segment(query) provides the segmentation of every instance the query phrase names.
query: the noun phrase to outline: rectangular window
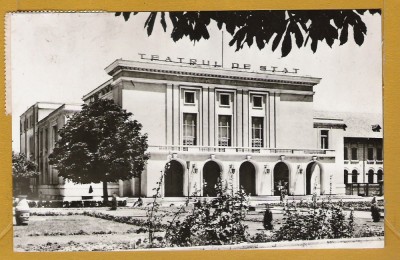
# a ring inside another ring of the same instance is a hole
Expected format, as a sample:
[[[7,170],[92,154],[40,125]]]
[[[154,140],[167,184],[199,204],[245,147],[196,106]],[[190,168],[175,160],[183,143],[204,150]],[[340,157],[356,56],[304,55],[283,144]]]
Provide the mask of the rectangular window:
[[[253,107],[256,108],[262,108],[263,97],[261,96],[253,96]]]
[[[357,152],[357,148],[351,148],[351,160],[358,160]]]
[[[220,105],[223,106],[230,106],[230,94],[220,94]]]
[[[43,133],[44,132],[40,131],[39,136],[39,154],[42,154],[43,150]]]
[[[383,160],[382,149],[383,148],[377,148],[377,158],[376,159],[380,161]]]
[[[184,113],[183,116],[183,145],[196,145],[197,140],[197,121],[196,114],[188,113]]]
[[[327,130],[321,130],[321,149],[328,149],[329,147],[329,142],[328,144],[329,140],[328,142],[329,138],[329,135],[328,137],[329,131]]]
[[[58,126],[56,125],[55,124],[52,128],[53,133],[53,137],[54,145],[58,140]]]
[[[46,128],[45,133],[44,139],[45,147],[46,152],[47,152],[48,148],[48,131]]]
[[[349,160],[348,155],[348,149],[346,146],[344,149],[344,160]]]
[[[195,92],[193,91],[185,91],[184,94],[184,103],[187,104],[195,104]]]
[[[34,142],[34,138],[35,137],[31,136],[29,138],[29,150],[30,158],[27,159],[34,160],[35,156]]]
[[[252,117],[252,147],[263,147],[263,118],[261,117]]]
[[[367,160],[373,160],[374,159],[373,156],[373,148],[368,148],[368,155]]]
[[[229,115],[219,115],[218,120],[218,145],[221,146],[231,146],[231,116]]]

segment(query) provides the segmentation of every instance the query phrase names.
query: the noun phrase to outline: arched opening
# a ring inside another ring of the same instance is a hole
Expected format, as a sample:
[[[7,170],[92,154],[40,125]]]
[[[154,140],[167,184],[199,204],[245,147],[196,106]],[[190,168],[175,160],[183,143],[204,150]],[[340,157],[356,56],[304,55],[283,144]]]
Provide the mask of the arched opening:
[[[377,179],[378,183],[383,181],[383,171],[382,170],[378,170],[377,173]]]
[[[283,162],[279,162],[275,165],[273,174],[274,180],[274,196],[280,196],[282,190],[285,190],[286,194],[288,194],[289,182],[289,169],[287,165]]]
[[[348,184],[348,170],[344,170],[344,184]]]
[[[374,172],[371,168],[368,172],[368,183],[370,184],[374,183],[373,178],[374,180]]]
[[[256,195],[256,171],[254,165],[250,162],[246,162],[242,163],[239,169],[239,179],[240,187],[243,188],[245,193],[247,194]]]
[[[203,184],[204,182],[203,191],[203,196],[207,196],[214,197],[217,195],[216,189],[215,188],[219,178],[220,178],[221,172],[222,170],[218,163],[214,161],[209,161],[204,165],[203,170]]]
[[[182,197],[183,195],[183,186],[184,168],[181,163],[175,160],[171,160],[169,163],[169,168],[166,169],[165,174],[164,189],[165,191],[164,196],[167,197]]]
[[[320,193],[321,183],[321,169],[318,163],[314,162],[312,162],[307,165],[306,172],[306,195],[310,195],[314,193],[315,192]]]
[[[358,179],[358,172],[355,168],[352,172],[352,183],[357,183]]]

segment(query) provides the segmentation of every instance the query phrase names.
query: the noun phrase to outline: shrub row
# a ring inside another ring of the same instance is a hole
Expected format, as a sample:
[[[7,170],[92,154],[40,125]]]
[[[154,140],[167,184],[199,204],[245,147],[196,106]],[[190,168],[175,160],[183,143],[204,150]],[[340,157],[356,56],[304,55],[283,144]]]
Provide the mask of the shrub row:
[[[147,226],[147,222],[146,220],[138,219],[133,217],[125,216],[115,216],[98,212],[92,212],[84,211],[82,215],[94,217],[117,222],[122,223],[139,226],[141,227],[145,227]],[[164,224],[160,224],[155,226],[155,228],[160,229],[158,230],[164,229],[168,226]]]
[[[46,212],[35,212],[33,211],[29,213],[31,214],[29,215],[34,216],[67,216],[78,215],[82,215],[82,213],[80,212],[54,212],[50,211]]]
[[[65,232],[59,232],[61,231],[55,232],[44,232],[43,234],[39,233],[34,233],[27,235],[30,236],[34,237],[37,236],[60,236],[79,235],[103,235],[110,234],[114,234],[117,232],[109,231],[94,231],[90,233],[87,232],[83,230],[80,230],[76,232],[69,232],[71,233]]]
[[[32,201],[34,200],[28,201],[29,208],[74,208],[95,207],[102,207],[104,206],[103,201],[89,200],[66,201],[57,200],[43,201],[42,201]],[[119,200],[118,202],[118,206],[122,207],[126,206],[127,202],[126,200]],[[107,206],[111,206],[111,202],[110,201]]]
[[[351,210],[349,209],[360,211],[370,211],[371,203],[370,201],[334,201],[336,202],[331,202],[328,204],[333,205],[341,205],[341,207],[345,210]],[[302,200],[296,204],[296,207],[303,208],[309,208],[311,203],[313,202],[309,201],[304,201]],[[384,205],[384,201],[383,200],[379,200],[378,202],[377,200],[377,204],[383,212]],[[324,205],[324,204],[327,205],[327,201],[318,201],[316,206],[320,207]]]

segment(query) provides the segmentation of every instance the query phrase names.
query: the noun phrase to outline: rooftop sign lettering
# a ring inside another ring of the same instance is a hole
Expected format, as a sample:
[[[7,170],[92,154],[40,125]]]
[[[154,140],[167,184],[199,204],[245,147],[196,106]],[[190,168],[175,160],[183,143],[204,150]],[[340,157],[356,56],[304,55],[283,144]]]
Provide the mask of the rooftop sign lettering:
[[[148,54],[138,53],[141,60],[152,61],[180,64],[185,64],[195,66],[204,66],[213,67],[218,68],[216,67],[222,68],[223,66],[218,61],[202,60],[192,58],[174,57],[169,56],[163,57],[153,54]],[[298,74],[296,73],[300,70],[296,68],[289,69],[285,67],[281,68],[274,66],[260,65],[258,70],[262,72],[283,73]],[[251,64],[231,63],[230,69],[247,70],[252,70]]]

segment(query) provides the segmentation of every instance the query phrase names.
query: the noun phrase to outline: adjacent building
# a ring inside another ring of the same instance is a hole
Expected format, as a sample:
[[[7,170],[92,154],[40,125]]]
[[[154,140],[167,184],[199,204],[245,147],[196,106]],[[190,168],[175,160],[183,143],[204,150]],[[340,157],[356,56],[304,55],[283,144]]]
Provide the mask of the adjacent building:
[[[284,189],[289,195],[333,194],[344,195],[348,189],[350,167],[345,159],[350,149],[363,145],[351,136],[347,121],[339,117],[317,114],[313,111],[313,97],[320,79],[286,73],[258,73],[213,67],[189,66],[116,60],[105,69],[112,78],[82,97],[86,104],[100,98],[111,99],[128,111],[143,125],[142,132],[148,134],[149,153],[151,157],[141,177],[109,185],[109,194],[116,191],[122,196],[152,196],[160,178],[164,174],[162,195],[166,197],[182,197],[194,194],[198,196],[216,196],[215,185],[220,178],[233,192],[241,187],[251,196],[279,196]],[[66,123],[66,115],[79,111],[78,107],[62,105],[37,124],[38,137],[34,142],[38,144],[37,159],[40,166],[39,191],[49,197],[68,199],[75,197],[86,198],[101,196],[101,185],[93,185],[94,192],[89,193],[89,185],[74,185],[59,178],[55,170],[48,166],[47,159],[58,137],[55,133]],[[373,150],[374,166],[366,160],[366,165],[372,167],[377,181],[382,150],[382,137]],[[357,173],[368,173],[370,168],[363,168],[359,158]],[[373,142],[368,137],[368,148]],[[347,169],[348,174],[343,174],[343,169]],[[21,117],[22,122],[25,118],[25,112]]]

